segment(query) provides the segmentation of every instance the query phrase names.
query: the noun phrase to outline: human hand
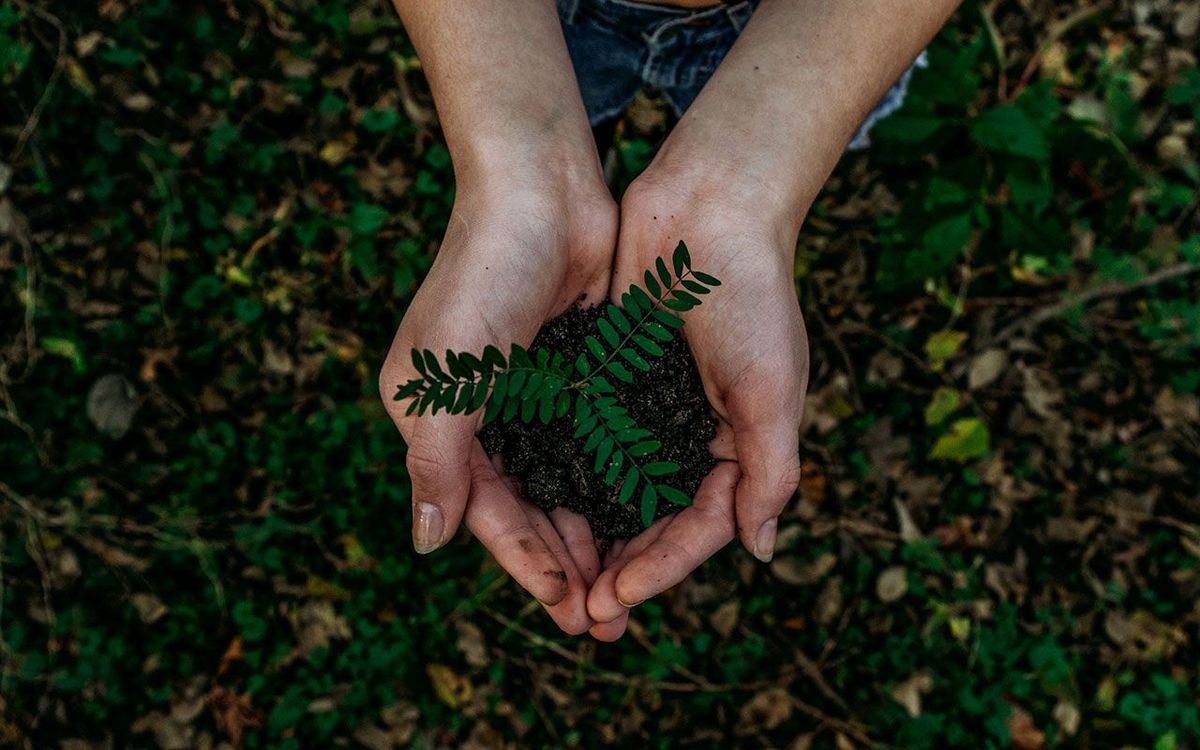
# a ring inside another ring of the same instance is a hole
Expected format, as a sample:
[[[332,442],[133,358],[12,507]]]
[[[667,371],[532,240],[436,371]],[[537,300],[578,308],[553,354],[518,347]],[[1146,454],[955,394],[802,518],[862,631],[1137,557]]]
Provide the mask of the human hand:
[[[425,554],[448,542],[462,520],[511,576],[545,606],[554,621],[567,633],[582,634],[592,623],[586,612],[586,593],[600,570],[596,547],[585,519],[560,507],[548,515],[522,499],[476,439],[483,414],[405,416],[406,403],[393,400],[398,386],[416,375],[410,356],[411,349],[479,351],[489,344],[505,349],[513,342],[528,346],[543,323],[566,310],[581,297],[593,304],[606,296],[617,230],[616,207],[601,178],[598,166],[565,175],[555,159],[521,161],[534,166],[507,165],[494,173],[459,177],[455,206],[437,258],[402,320],[380,374],[379,387],[386,408],[408,445],[407,464],[412,483],[414,547]]]
[[[774,549],[778,517],[797,488],[800,479],[799,430],[808,371],[808,343],[794,285],[793,258],[801,217],[764,185],[753,183],[736,168],[723,175],[703,160],[687,160],[684,168],[669,167],[670,160],[657,160],[628,190],[621,204],[621,223],[612,289],[617,294],[639,280],[656,257],[668,257],[679,240],[687,241],[694,265],[719,278],[723,285],[685,316],[683,333],[696,360],[706,394],[720,421],[712,453],[721,462],[702,483],[692,506],[658,521],[617,551],[593,586],[588,599],[588,614],[597,624],[591,628],[592,636],[609,641],[623,634],[629,608],[674,586],[737,534],[752,555],[769,562]]]

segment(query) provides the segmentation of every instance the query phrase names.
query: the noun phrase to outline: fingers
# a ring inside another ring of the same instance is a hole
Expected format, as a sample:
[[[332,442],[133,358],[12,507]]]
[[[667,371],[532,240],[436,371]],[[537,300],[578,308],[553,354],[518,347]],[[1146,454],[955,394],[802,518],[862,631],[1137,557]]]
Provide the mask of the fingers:
[[[734,438],[741,474],[736,490],[736,514],[738,535],[748,551],[763,562],[769,562],[773,557],[779,516],[796,491],[800,480],[799,439],[798,414],[794,418],[785,411],[765,414],[755,414],[747,419],[734,413]]]
[[[614,622],[634,606],[677,584],[734,537],[734,492],[738,477],[738,466],[731,462],[720,462],[702,482],[693,505],[668,518],[662,519],[629,543],[618,559],[596,580],[588,599],[588,612],[596,622]]]
[[[559,506],[549,514],[550,520],[575,564],[585,583],[590,586],[594,583],[600,572],[600,562],[597,547],[590,526],[585,517]]]
[[[608,565],[593,584],[587,600],[588,612],[594,621],[604,623],[614,621],[628,612],[629,607],[638,602],[630,602],[628,606],[618,599],[615,585],[617,577],[627,563],[657,539],[674,517],[661,518],[642,533],[625,543],[622,550],[614,556],[610,554]]]
[[[731,541],[734,536],[733,494],[738,478],[737,464],[722,462],[707,476],[698,491],[694,504],[678,513],[657,539],[622,567],[615,581],[615,598],[626,604],[637,604],[679,583],[701,564]]]
[[[532,527],[536,530],[548,549],[556,558],[565,574],[566,592],[561,601],[553,604],[544,604],[546,611],[558,626],[565,632],[571,635],[579,635],[587,631],[594,623],[587,614],[586,603],[589,582],[585,580],[561,536],[546,514],[528,502],[519,501]],[[580,518],[586,528],[587,522]]]
[[[597,640],[604,642],[613,642],[619,639],[625,632],[627,628],[629,619],[629,614],[626,610],[615,621],[604,623],[596,623],[589,628],[588,633]]]
[[[523,506],[509,491],[488,461],[481,446],[477,446],[471,458],[471,498],[464,517],[468,527],[503,568],[526,590],[543,604],[555,606],[566,599],[570,588],[569,576],[562,563],[550,549],[542,533],[531,521]]]
[[[385,408],[407,443],[406,465],[412,485],[413,545],[418,554],[426,554],[440,547],[453,537],[461,521],[470,491],[470,466],[474,447],[478,445],[474,437],[476,420],[447,414],[427,414],[421,417],[405,416],[409,401],[397,401],[394,397],[397,387],[416,375],[407,364],[408,344],[398,332],[380,374],[379,389]]]

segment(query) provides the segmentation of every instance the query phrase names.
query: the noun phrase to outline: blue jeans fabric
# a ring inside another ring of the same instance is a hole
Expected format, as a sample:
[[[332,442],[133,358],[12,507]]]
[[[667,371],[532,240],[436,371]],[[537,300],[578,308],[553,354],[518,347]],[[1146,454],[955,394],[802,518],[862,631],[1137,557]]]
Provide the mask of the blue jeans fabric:
[[[740,0],[697,10],[625,0],[557,0],[564,33],[590,121],[593,127],[614,119],[622,113],[643,87],[661,91],[677,118],[690,106],[749,20],[760,0]],[[869,146],[868,134],[872,124],[901,107],[912,71],[911,67],[883,98],[862,125],[848,147],[853,150]],[[926,66],[924,52],[912,67]]]

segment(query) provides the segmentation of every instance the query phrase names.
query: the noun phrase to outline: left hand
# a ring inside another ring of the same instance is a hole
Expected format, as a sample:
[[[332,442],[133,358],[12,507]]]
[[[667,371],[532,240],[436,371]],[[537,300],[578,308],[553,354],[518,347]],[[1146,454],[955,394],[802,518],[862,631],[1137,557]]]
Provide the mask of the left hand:
[[[591,587],[587,612],[596,623],[589,632],[600,640],[612,640],[623,634],[629,608],[677,584],[736,535],[753,555],[765,562],[773,555],[778,517],[797,488],[800,479],[799,432],[808,373],[808,342],[794,284],[794,252],[801,219],[763,185],[735,184],[749,177],[736,167],[721,175],[710,160],[685,160],[697,166],[674,170],[658,159],[629,188],[621,204],[621,222],[611,296],[618,297],[661,257],[668,257],[681,238],[688,244],[694,266],[723,282],[694,309],[684,314],[684,335],[696,361],[706,394],[720,422],[712,453],[720,462],[703,482],[691,507],[658,521],[623,547]]]

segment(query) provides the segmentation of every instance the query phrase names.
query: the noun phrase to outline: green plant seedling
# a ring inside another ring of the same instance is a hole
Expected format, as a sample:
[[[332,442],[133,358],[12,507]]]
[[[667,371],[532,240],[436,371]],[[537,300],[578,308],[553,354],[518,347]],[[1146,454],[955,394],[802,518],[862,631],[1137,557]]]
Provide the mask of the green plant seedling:
[[[514,342],[506,357],[496,346],[486,346],[480,356],[448,350],[441,361],[431,350],[412,349],[412,363],[419,376],[398,386],[395,400],[411,399],[406,414],[469,414],[483,409],[483,423],[515,420],[548,422],[571,415],[575,426],[573,436],[594,459],[593,470],[616,489],[618,501],[625,505],[637,496],[643,525],[650,526],[661,498],[681,506],[691,505],[690,496],[664,482],[681,468],[677,463],[655,459],[662,445],[649,430],[638,426],[615,396],[617,390],[610,377],[627,384],[634,381],[634,371],[649,372],[649,359],[663,356],[662,344],[670,341],[685,322],[679,315],[701,304],[701,298],[721,283],[717,278],[692,268],[687,245],[681,241],[673,251],[670,269],[662,257],[644,273],[644,285],[633,285],[621,295],[621,305],[607,304],[593,334],[585,337],[586,351],[569,363],[561,353],[540,348],[530,351]]]

